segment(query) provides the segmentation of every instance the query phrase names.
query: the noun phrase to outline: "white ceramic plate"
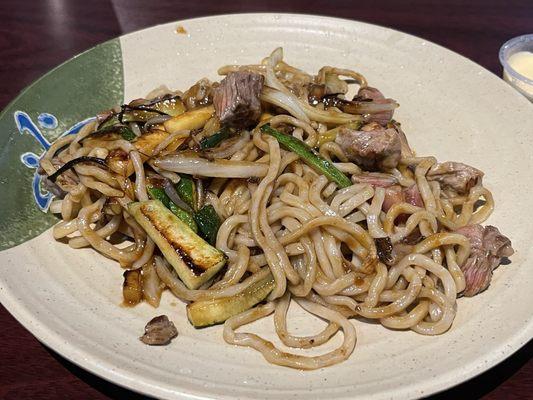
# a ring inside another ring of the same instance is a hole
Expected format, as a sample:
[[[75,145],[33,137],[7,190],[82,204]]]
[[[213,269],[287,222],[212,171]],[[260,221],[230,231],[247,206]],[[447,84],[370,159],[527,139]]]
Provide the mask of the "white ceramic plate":
[[[398,100],[401,106],[396,114],[418,154],[433,154],[441,160],[461,160],[486,171],[485,185],[495,193],[496,210],[490,221],[512,239],[516,251],[511,264],[497,269],[490,289],[477,297],[458,299],[458,314],[450,331],[440,337],[424,337],[412,332],[390,331],[379,325],[354,321],[358,334],[358,345],[349,360],[327,369],[303,372],[267,364],[259,352],[224,344],[219,326],[196,331],[187,321],[183,304],[166,293],[158,311],[145,304],[132,309],[120,307],[122,272],[116,264],[90,250],[75,250],[54,241],[49,230],[27,241],[29,237],[50,226],[50,219],[43,218],[33,202],[29,211],[20,204],[32,200],[31,191],[22,191],[17,199],[2,197],[3,213],[3,250],[0,254],[0,300],[5,307],[42,342],[80,366],[112,382],[152,396],[171,399],[230,398],[308,399],[313,398],[343,399],[347,398],[400,399],[424,396],[450,387],[481,373],[510,355],[532,337],[533,272],[530,245],[533,230],[528,211],[532,186],[533,106],[497,77],[467,59],[427,41],[389,29],[347,20],[299,15],[248,14],[203,18],[171,23],[130,34],[92,50],[55,70],[16,99],[0,117],[12,124],[8,145],[29,139],[34,148],[38,134],[19,124],[20,135],[13,123],[13,112],[25,111],[44,136],[48,128],[50,139],[59,134],[57,129],[88,117],[108,104],[141,96],[162,83],[174,88],[186,88],[203,76],[216,79],[216,69],[223,64],[257,62],[277,46],[283,46],[287,62],[311,72],[326,64],[357,69],[387,96]],[[137,339],[150,317],[165,313],[172,318],[181,334],[168,347],[147,347]],[[56,98],[59,123],[36,116],[47,109],[39,108],[40,96],[29,96],[38,89],[52,96],[63,89],[74,93],[79,102],[92,104],[90,110],[76,111]],[[315,332],[318,325],[292,310],[291,329],[300,334]],[[31,156],[24,167],[18,160],[10,173],[25,172],[18,184],[31,188]],[[272,321],[267,318],[249,328],[272,338]],[[82,86],[96,76],[105,83],[100,91],[98,85]],[[179,23],[189,33],[180,35],[174,31]],[[6,193],[18,183],[7,180]],[[37,191],[36,200],[46,201],[46,195]],[[45,86],[50,79],[62,84]]]

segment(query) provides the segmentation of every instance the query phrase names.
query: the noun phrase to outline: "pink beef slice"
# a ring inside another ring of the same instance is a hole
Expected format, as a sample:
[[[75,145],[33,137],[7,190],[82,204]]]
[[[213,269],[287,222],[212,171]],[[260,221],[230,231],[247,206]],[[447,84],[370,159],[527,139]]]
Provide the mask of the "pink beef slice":
[[[392,128],[384,128],[376,123],[371,123],[362,127],[361,130],[355,130],[344,127],[340,129],[335,141],[343,150],[348,158],[361,167],[368,170],[389,170],[397,166],[401,157],[401,144],[400,139],[396,130]]]
[[[413,185],[403,190],[405,201],[410,204],[419,207],[424,207],[424,203],[417,185],[413,183]]]
[[[430,169],[427,175],[427,179],[430,181],[438,181],[443,188],[450,189],[461,195],[469,193],[470,189],[482,181],[483,172],[471,166],[458,162],[451,162],[450,161],[437,164]]]
[[[216,114],[222,124],[238,128],[246,128],[257,123],[261,114],[261,106],[260,97],[263,85],[264,77],[256,73],[243,71],[229,73],[221,82],[219,86],[214,89],[213,102]]]
[[[468,297],[474,296],[487,288],[490,283],[493,271],[501,262],[502,258],[511,256],[514,252],[510,239],[500,233],[496,227],[492,226],[488,226],[484,227],[478,224],[472,224],[460,228],[455,232],[465,236],[469,239],[471,246],[471,252],[468,258],[461,267],[465,277],[466,283],[466,287],[463,294]]]
[[[372,101],[376,103],[386,103],[391,101],[390,99],[386,99],[384,95],[377,89],[372,87],[364,87],[359,90],[357,95],[354,100],[362,101],[360,100]],[[377,122],[381,124],[385,124],[391,120],[393,116],[394,110],[391,110],[373,114],[369,116],[369,122]]]

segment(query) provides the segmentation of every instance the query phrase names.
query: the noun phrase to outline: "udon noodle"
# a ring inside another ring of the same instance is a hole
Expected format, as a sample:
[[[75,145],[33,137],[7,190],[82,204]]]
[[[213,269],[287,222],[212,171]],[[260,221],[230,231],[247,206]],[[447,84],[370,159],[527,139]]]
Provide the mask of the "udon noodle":
[[[225,320],[222,334],[227,343],[255,348],[271,363],[305,370],[327,367],[349,358],[356,344],[356,322],[371,319],[390,329],[412,330],[423,335],[438,335],[450,329],[456,313],[458,295],[472,295],[486,288],[492,272],[502,257],[513,254],[508,240],[497,232],[500,247],[487,250],[485,241],[490,227],[480,227],[495,208],[491,193],[481,182],[482,172],[460,163],[438,163],[434,156],[415,156],[392,113],[397,104],[369,86],[363,76],[355,71],[325,66],[314,76],[285,63],[279,48],[257,65],[225,66],[218,71],[227,78],[245,76],[250,85],[260,85],[256,100],[261,113],[233,108],[224,97],[226,108],[217,106],[217,97],[226,95],[224,83],[212,83],[204,79],[184,93],[161,88],[129,105],[102,114],[76,134],[58,139],[41,159],[41,172],[49,177],[47,185],[59,195],[49,208],[62,219],[53,229],[53,236],[76,249],[89,246],[126,269],[126,286],[134,281],[132,304],[141,298],[157,308],[163,289],[187,303],[237,296],[262,280],[273,276],[272,289],[264,301]],[[149,189],[156,181],[175,205],[191,212],[209,204],[222,222],[212,243],[227,259],[225,268],[197,288],[187,287],[153,239],[131,214],[127,205],[152,199]],[[287,312],[291,301],[328,324],[313,336],[295,336],[288,331]],[[242,326],[271,315],[282,348],[253,333],[236,332]],[[342,345],[331,351],[317,356],[291,353],[287,348],[309,349],[326,343],[341,330],[343,335]],[[321,160],[324,170],[274,135],[268,129],[293,139]],[[193,208],[174,190],[187,175],[195,186]],[[173,114],[154,110],[154,102],[171,98],[183,108]],[[203,146],[222,131],[226,123],[231,128],[212,146]],[[481,229],[482,239],[475,241],[474,229]],[[358,92],[352,100],[347,100],[353,87]],[[194,122],[182,123],[186,113]],[[388,134],[396,144],[389,147]],[[119,116],[115,125],[109,121]]]

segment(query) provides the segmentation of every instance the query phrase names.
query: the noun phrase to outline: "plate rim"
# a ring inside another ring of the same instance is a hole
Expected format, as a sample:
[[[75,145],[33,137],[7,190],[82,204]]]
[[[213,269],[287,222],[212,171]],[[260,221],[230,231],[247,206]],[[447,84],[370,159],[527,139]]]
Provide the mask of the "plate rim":
[[[55,72],[79,57],[91,52],[98,47],[103,46],[120,38],[140,31],[135,31],[124,35],[117,36],[111,39],[100,42],[82,51],[52,67],[44,73],[35,79],[18,91],[16,95],[4,106],[0,112],[0,119],[4,117],[8,109],[9,109],[30,90],[36,85],[43,80],[48,77]],[[141,30],[149,29],[150,28],[145,28]],[[157,24],[152,27],[158,26]]]
[[[157,380],[145,377],[133,371],[121,373],[122,369],[111,362],[101,358],[70,344],[65,344],[60,333],[56,332],[32,313],[23,303],[19,302],[9,288],[0,286],[0,302],[15,319],[41,343],[74,364],[106,381],[135,392],[151,396],[159,396],[188,399],[206,399],[213,398],[206,391],[198,392],[182,387],[171,389],[171,385],[162,386]],[[190,21],[215,20],[219,18],[240,16],[259,17],[264,16],[268,17],[277,16],[288,18],[317,18],[369,26],[400,34],[423,41],[460,57],[462,62],[469,63],[495,76],[516,98],[521,97],[525,106],[533,108],[533,104],[503,81],[498,75],[463,55],[425,38],[385,26],[357,20],[317,14],[296,13],[258,12],[244,13],[227,13],[175,20],[150,26],[121,35],[99,43],[71,57],[52,68],[23,88],[0,112],[0,117],[4,116],[7,110],[37,83],[78,57],[89,52],[102,45],[126,37],[141,34],[157,27],[174,25],[178,23],[186,23]],[[408,384],[395,389],[395,398],[410,398],[435,394],[459,385],[489,370],[509,357],[533,339],[533,319],[504,343],[463,366],[450,370],[445,374],[424,383]],[[387,391],[383,390],[369,395],[373,398],[385,398]],[[217,394],[216,398],[229,399],[235,397],[225,394]],[[34,238],[17,246],[22,246],[46,233],[50,229]],[[337,399],[347,399],[353,396],[341,394]],[[462,372],[458,380],[457,372]],[[2,259],[2,252],[0,252],[0,263]]]

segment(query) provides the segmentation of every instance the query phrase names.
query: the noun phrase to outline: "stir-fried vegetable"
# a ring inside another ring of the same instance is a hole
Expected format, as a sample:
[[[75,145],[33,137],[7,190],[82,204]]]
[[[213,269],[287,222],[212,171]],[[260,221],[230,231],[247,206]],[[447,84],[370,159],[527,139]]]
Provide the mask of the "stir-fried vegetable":
[[[175,190],[175,196],[171,197],[165,189],[152,184],[147,185],[148,192],[151,198],[160,201],[173,213],[184,222],[195,232],[212,245],[216,243],[216,238],[221,222],[219,217],[212,205],[205,205],[194,213],[188,212],[185,208],[189,207],[193,210],[197,210],[197,194],[194,180],[189,175],[182,175],[180,181],[171,189]],[[172,199],[177,195],[183,207],[181,207]],[[166,184],[173,185],[168,180]]]
[[[307,164],[316,171],[326,176],[329,180],[334,182],[342,188],[347,187],[352,185],[350,179],[333,165],[330,161],[326,160],[315,152],[306,144],[302,141],[294,137],[282,133],[273,128],[268,123],[260,127],[262,131],[274,137],[285,149],[295,153]]]
[[[390,101],[359,101],[342,99],[336,95],[326,95],[321,100],[325,107],[335,107],[346,113],[358,115],[379,113],[388,111],[392,111],[399,106],[393,99],[387,99]]]
[[[181,130],[190,130],[202,128],[209,119],[213,116],[214,112],[214,107],[212,106],[205,107],[194,109],[172,118],[168,120],[163,123],[166,131],[170,133],[174,133]]]
[[[135,146],[141,154],[141,156],[150,157],[152,156],[155,148],[165,139],[169,136],[169,133],[162,130],[153,130],[149,132],[144,134],[136,140],[134,144]],[[188,136],[184,135],[177,138],[168,145],[164,150],[170,151],[174,151],[185,141]]]
[[[192,208],[182,200],[177,192],[174,184],[168,179],[164,181],[163,187],[164,191],[171,200],[173,202],[178,206],[191,213],[192,215],[193,211]]]
[[[114,126],[120,124],[120,122],[118,118],[118,113],[114,112],[108,112],[106,117],[99,123],[97,127],[97,131]]]
[[[95,157],[86,156],[82,156],[69,161],[62,166],[55,172],[47,178],[52,182],[55,182],[58,177],[65,172],[69,170],[79,163],[88,162],[99,164],[100,166],[107,167],[105,160],[101,158]]]
[[[198,154],[191,152],[179,152],[181,153],[169,154],[154,159],[154,166],[170,171],[192,175],[209,177],[232,178],[238,178],[261,177],[265,176],[268,170],[268,165],[264,163],[245,161],[236,161],[221,159],[217,159],[212,161],[199,157]]]
[[[180,198],[190,207],[195,211],[199,210],[198,209],[198,202],[197,197],[196,186],[194,181],[189,175],[184,174],[180,175],[180,180],[175,186],[177,192]]]
[[[149,237],[153,240],[163,254],[165,258],[174,268],[180,278],[189,289],[196,289],[210,279],[225,265],[226,257],[221,251],[213,247],[200,237],[185,223],[176,216],[158,200],[151,200],[140,202],[133,202],[128,205],[129,212],[147,233]]]
[[[155,261],[152,259],[141,267],[142,272],[143,296],[144,300],[153,307],[156,308],[159,306],[162,293],[165,287],[165,283],[162,283],[156,271],[155,266]]]
[[[117,123],[116,125],[108,126],[100,128],[87,136],[80,141],[82,142],[86,140],[86,139],[91,138],[97,137],[112,133],[116,133],[126,140],[131,141],[135,140],[137,137],[133,131],[128,126],[122,125]]]
[[[224,322],[231,317],[247,310],[264,300],[273,289],[275,284],[273,276],[269,273],[268,276],[251,285],[242,292],[234,296],[208,300],[202,300],[191,303],[187,307],[187,316],[192,325],[198,328],[212,325]]]
[[[207,204],[200,209],[194,216],[200,235],[213,246],[216,242],[217,232],[220,227],[221,223],[220,219],[213,206],[209,204]]]
[[[200,146],[201,150],[203,150],[215,147],[221,143],[224,140],[230,137],[231,133],[231,130],[227,127],[222,127],[219,131],[212,135],[208,137],[206,137],[200,141]]]
[[[376,246],[378,256],[380,261],[388,265],[393,265],[395,260],[394,253],[393,245],[390,237],[383,237],[379,238],[374,239]]]
[[[130,106],[123,106],[122,111],[118,114],[118,118],[120,122],[125,123],[136,122],[140,123],[144,123],[153,118],[162,115],[168,115],[163,112],[146,106],[139,105],[134,107]]]
[[[98,130],[104,129],[130,122],[145,123],[159,116],[165,116],[172,117],[177,116],[185,112],[185,107],[179,96],[168,95],[151,101],[135,100],[129,104],[125,104],[121,106],[121,111],[117,113],[113,112],[106,119],[100,123]]]
[[[131,306],[138,304],[142,299],[143,295],[142,290],[141,275],[140,270],[128,270],[124,272],[123,292],[124,304]]]
[[[185,105],[179,96],[167,95],[157,99],[146,105],[152,109],[165,113],[165,114],[173,117],[182,114],[186,111]]]
[[[169,210],[181,220],[187,224],[195,233],[198,231],[197,225],[194,218],[190,213],[176,205],[165,192],[163,188],[156,187],[151,185],[147,185],[147,190],[149,195],[152,199],[161,201]]]
[[[157,129],[153,129],[139,137],[132,143],[139,153],[143,162],[153,155],[154,151],[158,145],[168,137],[170,133]],[[127,152],[120,149],[115,149],[110,151],[106,161],[111,170],[123,176],[129,176],[134,172],[134,168]],[[111,142],[122,139],[116,132],[112,132],[94,137],[90,134],[83,142],[84,147],[90,148],[109,147]],[[165,152],[171,152],[176,150],[189,136],[185,131],[184,134],[176,136],[165,148]]]

